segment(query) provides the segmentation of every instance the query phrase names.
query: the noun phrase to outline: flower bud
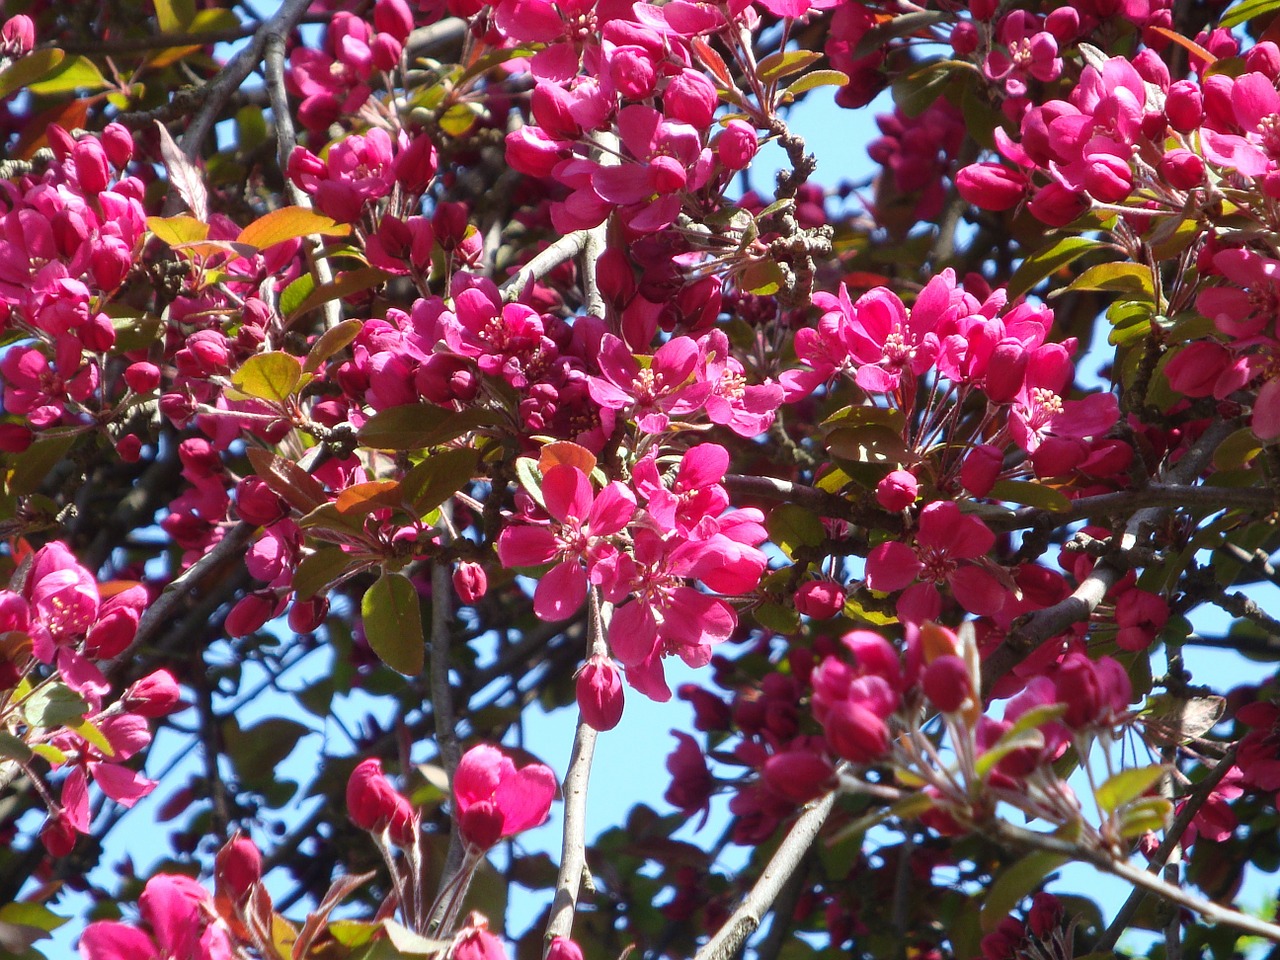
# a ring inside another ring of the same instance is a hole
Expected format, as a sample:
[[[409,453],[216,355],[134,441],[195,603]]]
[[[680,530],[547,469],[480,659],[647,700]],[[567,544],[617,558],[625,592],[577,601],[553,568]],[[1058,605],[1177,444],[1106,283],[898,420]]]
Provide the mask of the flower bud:
[[[377,0],[374,6],[373,17],[374,26],[377,32],[390,35],[402,44],[406,43],[414,25],[413,14],[405,0]]]
[[[687,123],[701,131],[710,127],[718,102],[718,94],[712,82],[700,72],[688,68],[670,80],[663,94],[663,111],[669,119]]]
[[[123,695],[122,704],[126,710],[139,716],[150,718],[165,716],[179,708],[181,692],[177,681],[168,670],[160,669],[133,683]]]
[[[883,719],[860,704],[844,700],[832,704],[827,712],[824,728],[828,742],[838,755],[854,763],[874,763],[888,751],[889,741],[888,729]]]
[[[803,749],[789,751],[773,755],[766,760],[761,772],[764,782],[776,793],[797,804],[807,803],[819,796],[832,786],[835,771],[829,761],[818,753]]]
[[[834,617],[842,611],[845,601],[845,590],[838,584],[829,580],[812,580],[802,585],[795,593],[793,599],[797,612],[816,620],[825,620]]]
[[[1188,133],[1200,126],[1204,118],[1204,107],[1202,94],[1198,85],[1189,80],[1180,80],[1171,84],[1166,98],[1165,111],[1171,126],[1179,132]]]
[[[578,673],[575,687],[576,699],[584,721],[597,731],[611,730],[619,723],[624,707],[624,696],[620,672],[611,660],[605,656],[595,655],[590,658]]]
[[[469,605],[484,597],[487,591],[487,576],[483,566],[470,560],[459,563],[452,576],[454,589],[462,602]]]
[[[83,191],[87,194],[96,195],[104,190],[110,182],[110,172],[106,153],[99,141],[91,136],[76,142],[71,153],[78,180]]]
[[[267,526],[289,515],[289,505],[272,490],[264,480],[255,476],[243,478],[236,486],[236,507],[241,519],[256,526]]]
[[[1175,189],[1188,190],[1203,184],[1205,176],[1205,164],[1200,156],[1186,149],[1179,148],[1170,151],[1163,156],[1158,165],[1159,174]]]
[[[898,469],[893,471],[880,481],[876,488],[876,498],[879,504],[887,510],[895,512],[903,510],[911,506],[917,498],[919,490],[919,482],[910,471]]]
[[[982,163],[966,166],[957,173],[955,182],[958,192],[965,201],[981,209],[1000,211],[1010,209],[1023,199],[1027,186],[1027,179],[1020,172],[996,163]]]
[[[134,150],[134,143],[132,135],[127,127],[117,122],[111,122],[103,130],[101,136],[101,143],[112,165],[118,170],[123,170],[128,164],[132,158]]]
[[[958,656],[948,654],[936,658],[925,668],[921,682],[925,695],[941,712],[950,713],[957,711],[973,696],[973,684],[965,661]]]
[[[1040,187],[1029,202],[1028,207],[1033,216],[1049,226],[1062,227],[1068,225],[1088,209],[1089,201],[1084,195],[1068,189],[1055,181]]]
[[[360,828],[375,834],[387,828],[396,842],[404,845],[413,839],[416,814],[406,798],[394,788],[383,772],[380,759],[370,757],[357,765],[348,781],[346,799],[349,817]]]
[[[233,638],[245,637],[260,629],[274,617],[278,600],[273,590],[250,593],[239,600],[226,617],[224,628],[229,636]]]
[[[305,599],[295,599],[290,608],[287,620],[290,630],[297,634],[309,634],[315,632],[325,620],[329,611],[329,601],[323,597],[318,596]]]
[[[0,28],[0,53],[12,58],[16,58],[25,55],[33,49],[35,41],[34,23],[28,15],[19,14],[7,19]]]
[[[987,444],[974,447],[967,455],[961,467],[960,476],[965,489],[976,496],[985,496],[993,487],[1003,467],[1003,455],[997,447]]]
[[[548,947],[545,960],[583,960],[583,954],[581,948],[571,939],[561,936],[555,936]]]
[[[954,25],[949,39],[953,50],[957,56],[966,57],[975,52],[979,46],[980,38],[977,30],[973,23],[967,20],[961,20]]]
[[[27,427],[17,423],[0,423],[0,452],[9,453],[21,453],[28,449],[34,441],[34,433]]]
[[[129,365],[123,373],[123,378],[129,388],[140,394],[148,394],[158,387],[161,377],[161,372],[158,366],[150,362],[140,361]]]
[[[228,893],[234,901],[238,902],[244,899],[255,884],[261,880],[263,868],[261,853],[251,839],[243,833],[237,832],[219,851],[215,859],[215,881],[219,890]]]
[[[77,833],[64,813],[60,813],[55,816],[50,816],[46,821],[40,833],[40,841],[50,855],[59,858],[68,856],[74,848],[77,838]]]
[[[741,119],[730,120],[717,140],[717,153],[723,165],[731,170],[741,170],[749,165],[758,148],[755,128]]]

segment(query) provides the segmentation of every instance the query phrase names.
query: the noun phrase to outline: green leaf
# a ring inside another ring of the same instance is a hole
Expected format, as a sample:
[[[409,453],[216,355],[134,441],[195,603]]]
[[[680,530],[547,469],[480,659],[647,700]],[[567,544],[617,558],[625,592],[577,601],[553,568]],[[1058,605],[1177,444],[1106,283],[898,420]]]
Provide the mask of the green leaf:
[[[876,24],[864,34],[850,56],[857,61],[879,50],[879,48],[889,42],[941,23],[946,23],[953,20],[952,15],[944,11],[933,11],[922,10],[894,16],[890,19]]]
[[[57,929],[68,922],[68,918],[60,916],[39,903],[32,902],[14,901],[0,907],[0,921],[35,928],[47,933]]]
[[[345,298],[380,285],[391,275],[382,270],[374,267],[364,267],[342,273],[333,281],[316,287],[295,309],[293,313],[305,313],[333,300]]]
[[[1085,270],[1066,287],[1055,291],[1051,295],[1056,296],[1068,290],[1090,290],[1122,293],[1134,298],[1154,299],[1154,291],[1151,271],[1148,267],[1135,263],[1110,262],[1092,266]]]
[[[468,101],[453,104],[442,114],[438,122],[441,130],[452,137],[461,137],[471,130],[477,121],[482,108],[479,104]]]
[[[518,457],[515,462],[514,469],[517,480],[525,491],[541,506],[545,509],[545,501],[541,490],[543,478],[536,460],[530,457]]]
[[[783,78],[799,73],[822,58],[822,53],[798,49],[787,51],[779,51],[762,58],[758,64],[758,76],[764,83],[774,83]]]
[[[995,881],[987,892],[981,915],[982,930],[990,934],[1006,916],[1052,872],[1068,862],[1070,858],[1065,855],[1043,851],[1035,851],[1010,866]]]
[[[334,546],[320,548],[304,557],[298,565],[293,578],[292,583],[298,598],[304,600],[314,597],[345,572],[353,562],[350,555],[339,547]]]
[[[1228,436],[1213,452],[1213,465],[1220,470],[1230,470],[1243,468],[1253,461],[1262,451],[1264,446],[1252,429],[1245,427]]]
[[[1164,829],[1168,824],[1173,812],[1173,803],[1164,797],[1145,797],[1130,804],[1122,811],[1120,823],[1120,832],[1123,837],[1135,837],[1146,833]]]
[[[259,784],[277,781],[277,769],[294,749],[301,738],[311,732],[309,728],[294,720],[278,717],[267,718],[247,727],[241,727],[232,715],[222,722],[222,733],[225,747],[238,775],[248,783]]]
[[[478,451],[468,448],[446,450],[429,456],[411,470],[405,477],[402,483],[403,500],[418,517],[424,517],[456,493],[473,478],[479,459]]]
[[[77,55],[63,60],[54,71],[38,82],[29,84],[28,88],[32,93],[43,95],[66,93],[78,90],[96,92],[110,87],[111,83],[105,79],[95,64],[86,57]]]
[[[65,684],[56,682],[38,688],[22,702],[22,712],[28,723],[33,727],[56,728],[78,721],[88,713],[88,705],[78,694]]]
[[[1258,17],[1273,13],[1280,9],[1280,0],[1243,0],[1225,9],[1218,25],[1223,29],[1230,30],[1241,24]]]
[[[327,330],[318,338],[309,351],[303,367],[303,373],[314,373],[329,359],[353,342],[363,328],[364,321],[357,319],[348,319]]]
[[[24,763],[30,761],[34,754],[30,746],[20,738],[0,729],[0,758],[7,760],[13,760]]]
[[[235,241],[263,250],[280,243],[308,235],[345,236],[351,233],[351,225],[338,223],[331,218],[302,207],[288,206],[272,211],[245,227]]]
[[[765,522],[771,540],[781,548],[791,559],[795,559],[797,551],[803,547],[816,547],[826,540],[826,533],[820,518],[812,511],[798,505],[786,503],[773,509]]]
[[[420,606],[417,592],[411,581],[404,574],[384,572],[365,594],[361,602],[361,611],[366,637],[370,646],[384,663],[404,676],[419,676],[424,666],[424,639]]]
[[[55,466],[63,461],[74,444],[77,437],[75,433],[54,433],[46,430],[30,447],[19,456],[6,458],[6,466],[12,465],[6,479],[5,488],[7,493],[20,496],[34,493],[39,489]]]
[[[796,96],[824,86],[845,86],[850,82],[848,75],[838,70],[830,69],[810,71],[786,89],[785,93]]]
[[[1011,301],[1026,294],[1043,280],[1087,253],[1101,246],[1099,241],[1083,237],[1068,236],[1059,239],[1024,259],[1009,281],[1007,289]]]
[[[392,945],[401,954],[407,956],[426,956],[434,954],[441,954],[451,946],[451,940],[432,940],[418,934],[388,917],[381,922]]]
[[[419,450],[451,441],[479,427],[495,425],[500,421],[497,412],[477,406],[460,412],[429,404],[412,404],[381,410],[368,420],[358,433],[359,440],[363,445],[377,449],[398,451]]]
[[[911,456],[898,432],[887,426],[870,424],[853,428],[840,427],[830,432],[825,441],[831,455],[844,460],[883,465],[900,466],[908,462]]]
[[[778,264],[772,260],[765,259],[755,261],[748,265],[742,272],[739,279],[739,287],[748,293],[760,296],[767,296],[777,293],[781,288],[785,278]]]
[[[954,60],[939,60],[925,64],[913,72],[894,81],[891,92],[895,103],[908,117],[919,117],[936,101],[953,81],[957,72],[971,69],[966,63]]]
[[[1026,505],[1054,512],[1064,512],[1070,509],[1071,501],[1060,491],[1037,482],[1005,480],[994,484],[988,495],[991,499]]]
[[[316,289],[314,278],[309,272],[300,276],[289,284],[280,295],[279,309],[281,314],[286,317],[296,313],[298,309]]]
[[[171,247],[176,247],[205,240],[208,236],[209,226],[195,217],[188,215],[177,215],[166,218],[156,217],[147,217],[147,225],[152,233]]]
[[[1224,697],[1214,695],[1185,698],[1166,693],[1150,696],[1139,718],[1144,722],[1148,742],[1164,746],[1172,746],[1188,742],[1190,738],[1203,736],[1219,722],[1225,713],[1226,701]]]
[[[382,928],[381,923],[373,921],[345,920],[332,920],[328,926],[328,931],[337,942],[346,947],[359,947],[370,942],[375,934]]]
[[[63,62],[65,55],[61,49],[49,48],[33,51],[10,64],[0,75],[0,100],[16,91],[28,86],[46,76]]]
[[[1100,810],[1110,813],[1140,796],[1158,782],[1168,771],[1168,766],[1156,764],[1144,767],[1123,770],[1109,778],[1097,788],[1095,798]]]
[[[279,403],[290,397],[297,390],[303,374],[303,367],[300,360],[287,352],[273,351],[249,357],[232,376],[231,381],[234,387],[246,396]]]
[[[1063,703],[1041,704],[1029,709],[1016,720],[1003,736],[1017,735],[1027,731],[1034,730],[1047,723],[1057,721],[1067,713],[1068,705]]]
[[[982,753],[975,761],[975,770],[980,779],[985,779],[998,763],[1010,754],[1023,749],[1041,750],[1046,742],[1043,735],[1039,730],[1033,729],[1015,732],[1011,729],[1003,734],[996,743]]]
[[[162,33],[185,33],[195,16],[195,0],[154,0],[157,21]]]

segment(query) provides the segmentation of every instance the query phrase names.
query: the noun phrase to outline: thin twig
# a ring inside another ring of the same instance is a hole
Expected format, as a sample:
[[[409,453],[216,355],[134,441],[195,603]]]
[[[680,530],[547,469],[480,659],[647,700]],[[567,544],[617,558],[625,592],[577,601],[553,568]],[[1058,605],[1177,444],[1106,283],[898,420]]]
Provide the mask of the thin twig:
[[[1126,860],[1115,859],[1102,851],[1086,847],[1058,837],[1021,828],[1000,820],[994,820],[985,825],[986,832],[997,840],[1011,845],[1044,850],[1087,862],[1104,871],[1115,875],[1148,892],[1157,894],[1169,901],[1198,913],[1209,923],[1220,923],[1280,944],[1280,927],[1198,896],[1182,888],[1168,883],[1153,873],[1135,866]]]
[[[1196,786],[1194,791],[1186,798],[1182,808],[1167,829],[1161,843],[1150,857],[1148,870],[1154,873],[1162,869],[1174,850],[1180,845],[1186,830],[1214,789],[1225,777],[1235,765],[1235,746],[1229,751]],[[1097,951],[1104,952],[1111,950],[1128,927],[1147,893],[1145,889],[1135,888],[1118,911],[1096,946]]]
[[[501,290],[508,303],[517,300],[529,282],[546,276],[552,270],[576,256],[585,248],[588,232],[583,229],[563,236],[541,251],[502,284]]]
[[[294,30],[311,4],[311,0],[284,0],[279,9],[255,31],[249,43],[224,65],[221,71],[200,88],[202,103],[179,141],[184,153],[193,160],[199,155],[224,106],[233,93],[261,63],[268,40],[273,35],[285,37]]]
[[[1091,572],[1067,598],[1051,606],[1029,614],[983,662],[983,681],[984,693],[1040,644],[1090,616],[1111,588],[1126,572],[1126,565],[1111,557],[1097,562]],[[1238,427],[1234,421],[1224,420],[1211,425],[1173,467],[1166,471],[1161,479],[1162,484],[1177,486],[1190,485],[1210,463],[1214,449]],[[1136,548],[1147,528],[1158,523],[1176,504],[1144,507],[1133,513],[1117,540],[1117,556],[1123,556]]]
[[[453,588],[448,564],[437,560],[432,565],[430,664],[430,688],[437,747],[442,764],[452,783],[461,755],[457,735],[452,689],[450,685],[450,640]],[[456,820],[451,826],[449,847],[444,874],[445,882],[457,872],[463,860],[463,844]],[[452,520],[450,504],[442,505],[438,536],[442,546],[446,545]]]
[[[140,648],[151,642],[153,636],[172,624],[188,604],[191,591],[224,565],[243,557],[244,549],[257,527],[245,522],[240,522],[229,530],[213,548],[167,585],[159,597],[142,614],[134,639],[124,651],[105,665],[104,670],[109,673],[117,664],[126,660]]]
[[[695,956],[693,960],[730,960],[751,934],[756,930],[813,843],[835,804],[836,791],[832,791],[813,803],[799,818],[777,849],[757,882],[744,900],[720,929]]]
[[[288,102],[284,74],[285,36],[279,32],[271,32],[267,38],[264,52],[265,72],[277,142],[277,160],[287,192],[293,204],[304,209],[312,209],[311,197],[297,185],[288,174],[289,160],[297,146],[296,134]],[[323,247],[322,238],[313,234],[304,238],[304,247],[318,287],[330,283],[334,278],[329,262],[319,255]],[[329,299],[322,306],[326,330],[335,327],[341,320],[341,310],[338,299]]]

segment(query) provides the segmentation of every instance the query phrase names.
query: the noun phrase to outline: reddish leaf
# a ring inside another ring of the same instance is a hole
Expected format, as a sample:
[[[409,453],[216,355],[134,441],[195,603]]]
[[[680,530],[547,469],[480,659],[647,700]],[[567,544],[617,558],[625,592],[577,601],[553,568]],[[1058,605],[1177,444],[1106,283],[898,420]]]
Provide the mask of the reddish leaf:
[[[253,447],[246,452],[255,473],[261,477],[271,489],[296,509],[305,514],[328,502],[328,498],[322,485],[305,471],[293,462],[261,448]]]

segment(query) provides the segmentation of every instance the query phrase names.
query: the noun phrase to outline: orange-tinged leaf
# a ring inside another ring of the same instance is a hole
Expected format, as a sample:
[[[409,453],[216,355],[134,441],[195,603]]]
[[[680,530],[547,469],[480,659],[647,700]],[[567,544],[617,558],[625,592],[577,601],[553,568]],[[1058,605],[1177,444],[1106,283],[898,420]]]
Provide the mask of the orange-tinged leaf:
[[[98,588],[101,599],[106,599],[121,593],[133,587],[141,585],[140,581],[126,580],[113,580],[99,583]]]
[[[295,463],[285,458],[259,447],[252,447],[247,450],[247,456],[256,474],[262,478],[272,490],[305,515],[328,502],[323,485]]]
[[[352,231],[350,225],[338,223],[330,218],[303,207],[289,206],[272,211],[245,227],[237,238],[237,242],[262,249],[290,240],[313,234],[332,236],[346,236]]]
[[[399,506],[401,501],[400,482],[393,480],[378,480],[354,484],[344,489],[338,494],[335,503],[338,513],[345,515],[369,513],[374,510]]]
[[[324,363],[351,343],[363,328],[364,321],[357,319],[348,319],[325,331],[311,347],[303,367],[304,373],[315,373]]]
[[[1164,36],[1173,42],[1181,46],[1189,52],[1203,60],[1206,65],[1213,65],[1217,60],[1216,56],[1195,42],[1167,28],[1154,26],[1152,30]]]
[[[706,67],[711,71],[726,89],[733,87],[732,79],[724,59],[706,41],[696,36],[692,41],[693,48]]]
[[[559,465],[567,465],[576,467],[589,477],[596,465],[597,459],[588,449],[570,441],[556,441],[542,447],[538,463],[539,468],[544,476],[553,467]]]

